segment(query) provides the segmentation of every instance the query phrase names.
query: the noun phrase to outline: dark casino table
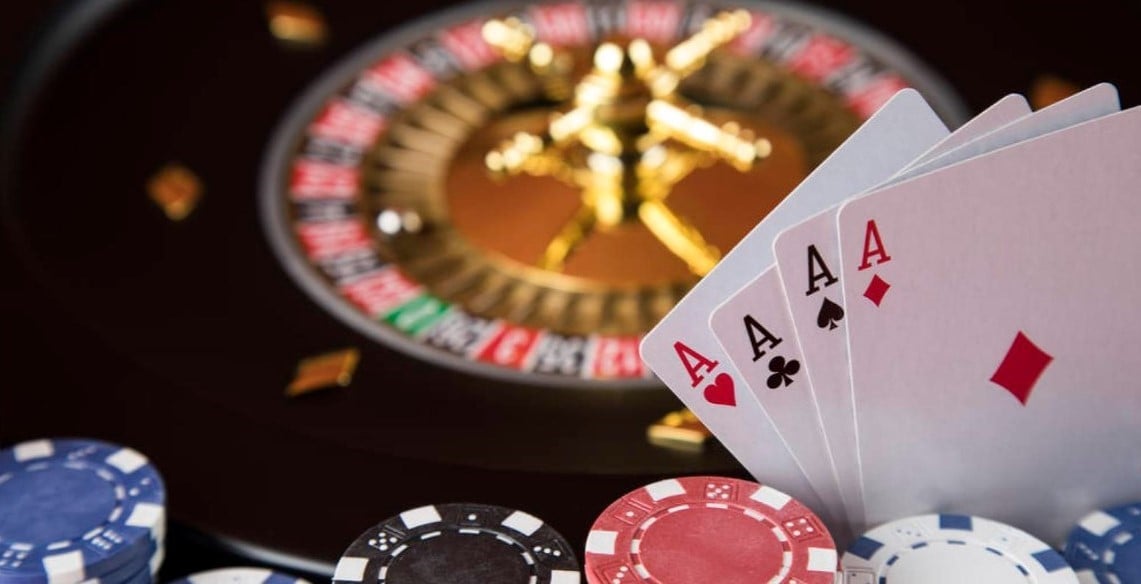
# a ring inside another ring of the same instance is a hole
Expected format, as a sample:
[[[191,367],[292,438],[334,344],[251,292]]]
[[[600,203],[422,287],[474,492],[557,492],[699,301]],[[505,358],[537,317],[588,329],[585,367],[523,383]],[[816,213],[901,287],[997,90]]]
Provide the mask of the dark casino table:
[[[358,212],[282,202],[283,180],[297,191],[300,155],[351,156],[303,134],[321,123],[316,108],[351,96],[347,81],[378,56],[401,48],[427,61],[424,38],[519,3],[309,1],[299,2],[93,1],[23,3],[1,19],[5,93],[0,179],[4,237],[0,250],[0,446],[42,436],[89,436],[131,445],[155,460],[167,482],[172,523],[167,576],[228,563],[261,563],[324,578],[345,546],[365,528],[402,510],[435,502],[476,501],[527,510],[556,527],[580,550],[594,516],[622,493],[658,478],[687,474],[747,475],[715,441],[698,450],[663,447],[646,441],[646,427],[682,405],[630,356],[635,341],[694,280],[677,259],[648,250],[636,268],[615,268],[614,249],[637,255],[653,246],[636,238],[585,245],[559,269],[593,283],[566,293],[557,270],[515,269],[513,254],[536,254],[548,242],[525,227],[504,231],[495,224],[533,185],[491,181],[482,170],[482,155],[496,140],[539,119],[530,113],[472,128],[462,149],[436,160],[422,131],[440,108],[463,118],[464,100],[420,106],[425,94],[410,82],[408,98],[385,106],[402,141],[370,150],[361,166],[366,186],[398,184],[401,163],[444,168],[424,182],[450,202],[450,213],[409,217],[410,208],[435,209],[423,199],[384,201],[360,211],[376,224],[375,257],[364,253],[331,267],[322,254],[354,235],[307,232],[302,225],[319,213]],[[1049,77],[1081,88],[1104,80],[1117,85],[1125,107],[1141,101],[1141,76],[1132,60],[1141,4],[1101,0],[1055,8],[1032,2],[817,2],[758,4],[745,0],[710,4],[771,7],[784,18],[830,31],[916,85],[953,126],[1010,92],[1028,93]],[[805,139],[797,126],[757,122],[757,132],[805,144],[801,166],[765,184],[778,198],[860,121],[817,88],[780,78],[812,103],[817,121],[836,131]],[[414,300],[380,323],[360,311],[395,288],[356,290],[330,274],[358,276],[391,260],[436,297]],[[543,336],[547,352],[526,362],[492,362],[493,345],[453,350],[485,323],[517,319],[520,337]],[[347,386],[285,394],[305,358],[350,349],[356,368]],[[172,164],[191,173],[202,198],[184,217],[147,199],[159,172]],[[678,205],[711,224],[709,239],[727,248],[762,214],[730,205],[725,217],[709,216],[679,186]],[[269,25],[278,10],[322,15],[323,39],[292,38]],[[496,252],[454,252],[453,228]],[[731,173],[708,174],[708,184],[730,191],[749,185]],[[517,304],[485,301],[495,286],[511,286]],[[450,337],[427,329],[446,313],[457,324]],[[413,222],[445,220],[448,228],[419,234]],[[542,218],[552,209],[530,201],[523,212]],[[725,65],[747,76],[756,64],[746,60]],[[386,238],[385,217],[406,231]],[[793,108],[771,112],[779,120],[803,115]],[[717,79],[697,76],[693,95]],[[456,283],[469,267],[478,279]],[[515,83],[505,73],[496,92]]]

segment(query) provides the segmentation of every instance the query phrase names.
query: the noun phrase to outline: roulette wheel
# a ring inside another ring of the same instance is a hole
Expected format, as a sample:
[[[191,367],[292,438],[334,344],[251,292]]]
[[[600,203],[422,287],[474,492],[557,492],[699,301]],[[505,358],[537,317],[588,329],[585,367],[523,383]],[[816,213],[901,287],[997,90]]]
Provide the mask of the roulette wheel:
[[[661,448],[645,440],[646,427],[677,407],[636,358],[637,340],[718,258],[896,89],[915,86],[953,126],[966,114],[957,92],[900,45],[844,16],[816,7],[764,2],[644,2],[460,3],[434,0],[413,5],[96,2],[62,6],[13,84],[5,136],[4,218],[13,270],[11,321],[26,337],[10,355],[21,390],[2,392],[5,442],[51,433],[96,435],[144,447],[168,477],[172,515],[252,555],[322,571],[361,527],[398,509],[426,501],[472,499],[530,509],[581,538],[590,512],[647,477],[699,472],[740,473],[730,455],[712,444],[698,452]],[[975,90],[970,103],[982,103],[1008,88],[1005,82]]]

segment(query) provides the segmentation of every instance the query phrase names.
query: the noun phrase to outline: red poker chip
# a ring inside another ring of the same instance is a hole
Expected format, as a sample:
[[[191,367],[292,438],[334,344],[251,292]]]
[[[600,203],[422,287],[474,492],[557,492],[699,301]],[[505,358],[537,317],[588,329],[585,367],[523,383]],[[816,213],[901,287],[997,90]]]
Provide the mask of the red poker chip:
[[[632,491],[610,505],[594,522],[587,539],[585,561],[587,579],[590,584],[611,584],[637,582],[668,584],[711,582],[726,584],[769,582],[791,582],[809,584],[832,584],[836,573],[837,554],[834,542],[821,520],[803,504],[773,487],[732,478],[701,476],[662,480]]]

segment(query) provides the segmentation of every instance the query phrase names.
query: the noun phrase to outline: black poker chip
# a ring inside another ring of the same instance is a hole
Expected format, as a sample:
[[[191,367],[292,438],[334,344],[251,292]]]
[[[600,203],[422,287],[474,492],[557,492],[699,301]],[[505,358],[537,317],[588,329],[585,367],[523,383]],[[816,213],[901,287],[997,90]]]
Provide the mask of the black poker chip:
[[[333,579],[333,584],[356,584],[364,582],[383,584],[484,584],[491,582],[506,584],[578,584],[582,578],[579,563],[566,539],[539,518],[521,511],[491,505],[458,503],[424,506],[404,511],[367,530],[350,545],[338,562]]]

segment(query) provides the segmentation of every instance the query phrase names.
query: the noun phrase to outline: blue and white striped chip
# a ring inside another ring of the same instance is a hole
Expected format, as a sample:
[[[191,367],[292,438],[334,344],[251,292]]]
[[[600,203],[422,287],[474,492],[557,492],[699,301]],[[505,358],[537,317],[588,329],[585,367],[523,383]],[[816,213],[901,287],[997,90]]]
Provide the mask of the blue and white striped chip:
[[[852,543],[841,559],[844,584],[917,584],[959,582],[983,584],[1077,584],[1078,578],[1062,556],[1045,543],[1021,530],[999,522],[967,515],[932,514],[905,518],[885,524],[871,530]]]
[[[1141,584],[1141,501],[1091,513],[1080,520],[1068,537],[1065,549],[1065,557],[1077,571],[1083,584]]]

